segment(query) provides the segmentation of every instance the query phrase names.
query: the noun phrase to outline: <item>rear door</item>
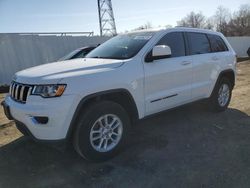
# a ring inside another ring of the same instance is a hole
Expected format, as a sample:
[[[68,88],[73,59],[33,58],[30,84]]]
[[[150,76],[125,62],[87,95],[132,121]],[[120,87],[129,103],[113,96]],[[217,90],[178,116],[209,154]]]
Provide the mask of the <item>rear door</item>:
[[[168,45],[171,49],[172,55],[168,58],[156,60],[150,63],[144,62],[145,80],[145,93],[146,111],[146,115],[147,115],[167,109],[177,106],[181,104],[185,103],[191,99],[191,92],[192,70],[192,59],[190,56],[186,56],[185,44],[184,35],[182,32],[172,32],[165,35],[156,45]]]
[[[215,66],[217,66],[217,71],[219,75],[219,72],[218,67],[221,67],[222,69],[226,68],[232,68],[233,64],[234,66],[235,58],[235,54],[230,51],[229,50],[229,49],[222,38],[218,35],[212,34],[207,34],[209,41],[210,42],[212,59],[214,60]],[[213,90],[214,86],[215,82],[217,81],[217,77],[214,76],[213,78],[213,82],[214,84],[212,84],[210,90]],[[215,72],[215,71],[216,70],[212,71]]]
[[[208,95],[212,81],[213,71],[216,67],[216,63],[220,60],[212,54],[210,44],[207,36],[205,33],[191,32],[186,32],[187,42],[188,40],[189,51],[189,55],[191,55],[193,62],[192,94],[192,99],[194,100],[206,97]]]

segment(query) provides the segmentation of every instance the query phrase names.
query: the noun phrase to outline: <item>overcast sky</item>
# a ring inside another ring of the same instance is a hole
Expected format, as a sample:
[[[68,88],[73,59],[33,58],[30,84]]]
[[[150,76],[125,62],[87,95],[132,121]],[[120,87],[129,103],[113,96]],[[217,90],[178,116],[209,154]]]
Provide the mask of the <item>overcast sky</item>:
[[[97,34],[99,34],[97,3],[97,0],[0,0],[0,32],[50,32],[81,31],[93,31]],[[155,26],[164,25],[170,25],[175,26],[177,21],[184,17],[188,13],[191,11],[202,11],[205,16],[212,16],[218,6],[222,5],[232,11],[237,10],[241,4],[249,3],[249,0],[211,0],[207,1],[203,0],[176,0],[172,1],[162,0],[112,0],[115,18],[118,32],[122,32],[126,30],[130,30],[144,24],[149,21]]]

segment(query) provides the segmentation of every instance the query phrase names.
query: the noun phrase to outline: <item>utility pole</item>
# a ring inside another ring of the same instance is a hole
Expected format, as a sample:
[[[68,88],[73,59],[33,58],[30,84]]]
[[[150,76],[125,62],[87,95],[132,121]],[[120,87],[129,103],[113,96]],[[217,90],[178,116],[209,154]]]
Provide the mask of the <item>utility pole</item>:
[[[97,0],[98,4],[99,21],[100,29],[100,35],[103,36],[114,36],[117,34],[115,22],[112,6],[111,0]]]

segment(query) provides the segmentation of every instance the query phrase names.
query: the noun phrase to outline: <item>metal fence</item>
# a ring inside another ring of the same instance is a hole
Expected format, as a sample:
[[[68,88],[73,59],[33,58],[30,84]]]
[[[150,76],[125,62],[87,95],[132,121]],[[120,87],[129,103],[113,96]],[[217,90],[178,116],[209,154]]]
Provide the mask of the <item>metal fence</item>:
[[[248,55],[247,56],[247,51],[250,46],[250,37],[227,37],[227,39],[235,51],[238,57],[247,57]]]
[[[66,33],[57,33],[27,34],[21,33],[23,34],[0,34],[0,85],[9,84],[15,72],[19,71],[26,68],[46,63],[55,61],[70,52],[80,47],[96,45],[102,43],[108,39],[108,37],[90,36],[86,32],[87,36],[76,36],[84,33],[72,33],[75,35],[69,35]]]

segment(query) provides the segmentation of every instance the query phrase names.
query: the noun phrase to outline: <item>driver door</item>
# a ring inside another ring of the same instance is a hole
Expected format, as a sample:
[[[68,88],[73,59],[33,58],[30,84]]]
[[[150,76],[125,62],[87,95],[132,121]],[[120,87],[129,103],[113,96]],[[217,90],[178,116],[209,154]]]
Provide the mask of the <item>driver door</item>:
[[[145,85],[145,104],[146,102],[145,111],[146,115],[162,111],[188,102],[191,100],[192,69],[192,56],[186,56],[185,40],[183,32],[172,32],[165,35],[156,45],[166,45],[170,47],[171,51],[171,56],[167,58],[158,59],[151,62],[144,62],[145,77],[144,81]]]

